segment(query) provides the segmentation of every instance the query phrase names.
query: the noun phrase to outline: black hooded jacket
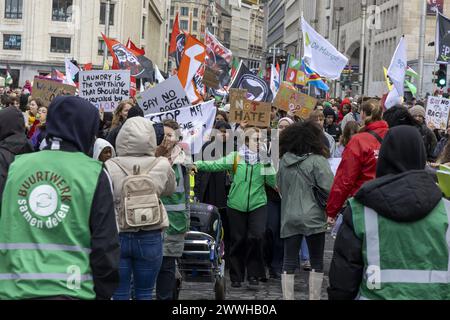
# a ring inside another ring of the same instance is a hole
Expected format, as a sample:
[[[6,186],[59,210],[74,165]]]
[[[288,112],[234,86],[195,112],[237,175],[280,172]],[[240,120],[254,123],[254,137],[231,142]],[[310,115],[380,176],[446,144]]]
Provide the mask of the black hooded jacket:
[[[27,139],[25,132],[24,118],[22,113],[14,107],[9,107],[0,111],[0,200],[1,200],[4,187],[6,182],[7,174],[10,165],[13,161],[16,155],[17,155],[33,152],[33,147]]]
[[[110,178],[103,169],[99,176],[97,185],[91,206],[90,218],[91,244],[90,262],[94,281],[94,289],[96,293],[97,299],[110,299],[115,291],[119,284],[119,272],[120,252],[117,223],[116,222]],[[47,149],[58,148],[62,151],[71,152],[82,152],[87,155],[91,153],[99,125],[99,114],[95,107],[85,100],[78,97],[66,96],[55,98],[49,107],[47,122]],[[67,170],[78,170],[74,167],[67,167]]]
[[[442,198],[442,193],[435,183],[431,175],[424,170],[427,157],[422,138],[416,128],[409,126],[401,126],[391,129],[385,138],[381,148],[377,168],[377,179],[363,185],[354,198],[365,206],[371,208],[380,215],[390,220],[401,223],[410,223],[418,221],[426,217],[437,205]],[[329,300],[352,300],[357,297],[360,285],[363,278],[364,264],[362,253],[362,245],[363,241],[356,236],[354,229],[352,211],[349,205],[344,214],[344,218],[336,239],[333,257],[330,270],[330,286],[328,290]]]

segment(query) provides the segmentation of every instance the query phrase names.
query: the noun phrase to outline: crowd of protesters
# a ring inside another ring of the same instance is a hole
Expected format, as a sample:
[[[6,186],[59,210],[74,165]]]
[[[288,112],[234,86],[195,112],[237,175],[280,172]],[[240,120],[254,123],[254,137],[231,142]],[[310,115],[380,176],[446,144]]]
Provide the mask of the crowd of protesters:
[[[30,86],[16,90],[0,89],[1,108],[0,115],[0,257],[8,263],[0,265],[0,299],[79,299],[150,300],[155,289],[157,300],[171,300],[174,296],[176,277],[176,261],[183,254],[184,236],[189,231],[190,173],[195,174],[195,200],[218,207],[224,228],[225,257],[230,274],[231,286],[238,290],[245,282],[250,289],[256,290],[269,278],[280,281],[284,300],[294,300],[295,271],[301,266],[309,271],[309,299],[318,301],[323,294],[325,233],[341,217],[342,224],[338,233],[330,273],[329,299],[449,298],[448,286],[431,277],[427,283],[412,271],[432,272],[447,264],[447,246],[444,227],[450,208],[436,184],[433,168],[450,162],[450,131],[430,130],[425,122],[425,106],[421,103],[399,105],[386,111],[378,98],[336,99],[320,101],[308,119],[301,119],[292,114],[272,109],[272,128],[279,133],[279,167],[277,172],[270,154],[276,139],[265,139],[262,128],[229,122],[226,105],[218,108],[213,132],[205,142],[202,153],[212,144],[216,146],[212,154],[196,162],[180,143],[180,125],[172,119],[156,125],[145,118],[135,100],[123,101],[113,113],[104,112],[78,97],[56,97],[49,106],[33,96]],[[381,279],[382,289],[372,290],[365,280],[369,262],[382,262]],[[77,265],[82,276],[75,290],[59,275],[66,274],[68,265]],[[136,215],[140,208],[147,208],[160,219],[152,224],[141,222]],[[44,218],[57,210],[60,218],[40,225],[30,212]],[[342,158],[336,173],[332,172],[329,162],[333,158]],[[133,183],[132,177],[143,173],[148,175],[149,179]],[[225,146],[236,133],[240,136],[230,149]],[[36,263],[26,265],[20,262],[32,258]],[[132,207],[122,195],[127,191]],[[320,201],[320,194],[325,194],[325,204]]]

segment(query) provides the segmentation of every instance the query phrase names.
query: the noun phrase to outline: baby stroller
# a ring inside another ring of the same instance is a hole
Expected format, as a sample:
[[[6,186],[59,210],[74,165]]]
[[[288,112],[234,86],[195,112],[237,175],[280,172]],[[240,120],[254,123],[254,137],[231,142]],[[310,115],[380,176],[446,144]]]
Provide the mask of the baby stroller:
[[[225,276],[225,262],[223,259],[223,233],[220,215],[216,207],[207,204],[191,203],[190,208],[190,231],[186,234],[184,250],[182,257],[178,261],[178,269],[182,277],[183,281],[192,282],[214,283],[215,300],[225,300],[226,285]]]

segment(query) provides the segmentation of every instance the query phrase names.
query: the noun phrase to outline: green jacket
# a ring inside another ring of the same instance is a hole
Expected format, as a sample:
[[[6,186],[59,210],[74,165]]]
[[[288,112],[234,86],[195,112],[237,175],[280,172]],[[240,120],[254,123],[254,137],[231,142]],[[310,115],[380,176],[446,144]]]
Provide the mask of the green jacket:
[[[281,161],[277,178],[279,190],[282,198],[281,207],[281,238],[286,238],[301,234],[302,235],[309,236],[327,231],[327,219],[325,211],[317,205],[311,186],[305,179],[304,174],[313,182],[314,180],[320,188],[328,192],[330,191],[333,181],[333,174],[326,158],[316,155],[307,155],[300,157],[287,152]],[[299,172],[299,168],[303,171],[304,175]]]
[[[265,189],[265,185],[275,188],[276,184],[275,171],[273,166],[259,163],[254,165],[247,164],[244,160],[240,158],[238,152],[234,152],[225,157],[215,161],[199,161],[194,163],[199,171],[212,172],[231,171],[233,182],[230,189],[227,203],[228,207],[246,213],[253,211],[267,204],[267,198]]]

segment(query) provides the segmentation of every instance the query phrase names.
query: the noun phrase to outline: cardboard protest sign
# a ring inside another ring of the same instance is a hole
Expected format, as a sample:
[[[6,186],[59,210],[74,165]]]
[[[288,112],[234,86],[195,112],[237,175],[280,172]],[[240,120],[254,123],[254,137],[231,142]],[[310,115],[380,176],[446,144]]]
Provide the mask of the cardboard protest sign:
[[[76,87],[64,84],[60,82],[51,80],[43,79],[36,77],[33,84],[33,90],[32,94],[33,98],[39,98],[45,106],[49,106],[53,99],[58,96],[67,95],[75,95],[76,91]]]
[[[191,104],[177,76],[174,76],[151,88],[137,95],[136,99],[140,107],[144,112],[145,115],[164,112],[190,106]]]
[[[237,89],[230,89],[230,122],[240,123],[243,121],[247,121],[249,126],[266,127],[270,127],[271,107],[272,107],[271,103],[252,101],[246,99],[247,90]]]
[[[426,122],[429,128],[433,130],[435,129],[446,130],[448,124],[450,105],[450,100],[448,99],[429,96],[428,100],[426,112]]]
[[[305,94],[299,92],[291,88],[287,84],[282,84],[278,93],[274,101],[274,105],[278,108],[282,110],[287,112],[291,112],[303,119],[307,119],[316,106],[318,100],[312,97]]]
[[[130,99],[130,70],[96,70],[94,71],[81,71],[79,77],[79,96],[89,101],[98,108],[103,107],[106,112],[112,112],[117,108],[121,101]]]
[[[220,89],[220,83],[219,76],[219,72],[214,70],[209,67],[206,67],[205,70],[203,80],[204,83],[207,87],[215,89]]]
[[[186,107],[161,113],[153,114],[147,114],[145,117],[151,121],[157,123],[163,122],[164,120],[169,119],[175,120],[180,126],[180,130],[183,137],[183,143],[189,146],[192,154],[196,154],[201,152],[204,142],[203,138],[205,134],[210,132],[213,127],[217,110],[214,105],[214,100],[210,100],[210,101],[193,106]]]

